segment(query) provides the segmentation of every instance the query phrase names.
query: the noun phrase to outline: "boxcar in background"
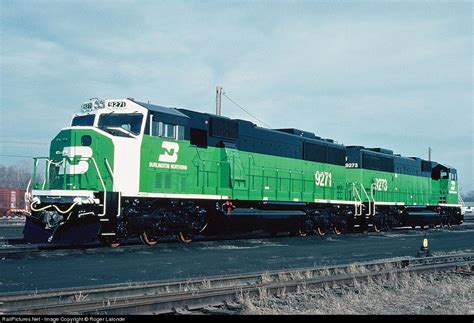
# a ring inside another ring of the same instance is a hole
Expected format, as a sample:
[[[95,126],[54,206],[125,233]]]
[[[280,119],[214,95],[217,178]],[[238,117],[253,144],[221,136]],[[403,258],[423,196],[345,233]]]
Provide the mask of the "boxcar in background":
[[[17,188],[4,188],[0,187],[0,217],[11,215],[12,212],[8,212],[10,211],[20,209],[25,209],[25,190]]]

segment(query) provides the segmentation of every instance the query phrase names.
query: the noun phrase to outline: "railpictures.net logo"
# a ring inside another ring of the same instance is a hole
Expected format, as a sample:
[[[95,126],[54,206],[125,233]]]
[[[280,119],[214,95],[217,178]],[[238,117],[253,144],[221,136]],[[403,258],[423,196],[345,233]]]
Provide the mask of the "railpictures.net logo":
[[[50,316],[36,316],[27,317],[5,316],[1,316],[1,322],[43,322],[58,323],[63,322],[68,323],[89,322],[93,323],[110,322],[124,322],[126,321],[125,317],[110,317],[96,316],[98,317],[90,316],[70,316],[66,317]]]

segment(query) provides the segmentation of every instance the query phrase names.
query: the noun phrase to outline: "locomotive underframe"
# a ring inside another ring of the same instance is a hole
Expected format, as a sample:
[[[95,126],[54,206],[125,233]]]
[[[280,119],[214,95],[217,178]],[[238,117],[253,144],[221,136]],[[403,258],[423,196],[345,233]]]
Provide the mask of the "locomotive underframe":
[[[239,232],[262,231],[273,235],[282,232],[303,235],[310,233],[325,234],[328,230],[338,234],[342,232],[359,232],[387,230],[397,227],[450,226],[464,221],[459,207],[375,205],[375,215],[369,215],[371,206],[367,203],[362,205],[362,214],[358,216],[355,206],[350,204],[311,203],[251,201],[180,200],[134,197],[120,197],[118,193],[108,192],[105,199],[103,193],[98,193],[93,203],[73,206],[72,197],[55,197],[35,205],[35,210],[27,219],[24,235],[30,243],[56,243],[79,244],[100,241],[110,245],[129,238],[138,237],[146,244],[154,244],[161,238],[173,236],[184,242],[190,242],[193,236],[201,235],[220,235]],[[60,211],[70,209],[66,214]]]

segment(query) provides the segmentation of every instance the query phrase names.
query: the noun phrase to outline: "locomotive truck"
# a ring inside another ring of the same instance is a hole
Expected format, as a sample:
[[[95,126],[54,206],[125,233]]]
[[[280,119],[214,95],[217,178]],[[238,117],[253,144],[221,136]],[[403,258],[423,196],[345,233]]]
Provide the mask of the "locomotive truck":
[[[70,126],[63,128],[51,142],[49,156],[34,158],[34,171],[30,201],[31,213],[26,220],[23,237],[30,243],[56,243],[79,244],[97,241],[115,247],[128,238],[138,237],[144,244],[155,245],[161,238],[174,237],[183,242],[191,242],[195,236],[258,231],[274,234],[287,232],[298,235],[386,230],[402,226],[449,226],[463,223],[456,169],[438,162],[402,156],[384,148],[368,148],[361,146],[345,146],[307,131],[292,128],[270,129],[257,126],[252,122],[179,108],[170,108],[128,99],[94,100],[82,104],[81,113],[74,115]],[[44,165],[45,174],[43,182],[36,180],[40,164]]]

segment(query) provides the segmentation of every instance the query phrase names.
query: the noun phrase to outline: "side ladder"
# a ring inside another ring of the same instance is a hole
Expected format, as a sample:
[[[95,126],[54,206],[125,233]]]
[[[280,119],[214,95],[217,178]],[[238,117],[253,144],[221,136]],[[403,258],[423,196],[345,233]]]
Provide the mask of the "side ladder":
[[[373,195],[373,184],[371,187],[371,192],[370,197],[368,194],[366,190],[362,184],[360,183],[352,183],[353,189],[353,196],[356,202],[355,207],[355,216],[359,216],[363,215],[363,203],[364,203],[361,197],[361,194],[359,193],[358,186],[360,186],[361,190],[365,196],[368,202],[368,213],[364,215],[368,217],[375,215],[375,199]]]

